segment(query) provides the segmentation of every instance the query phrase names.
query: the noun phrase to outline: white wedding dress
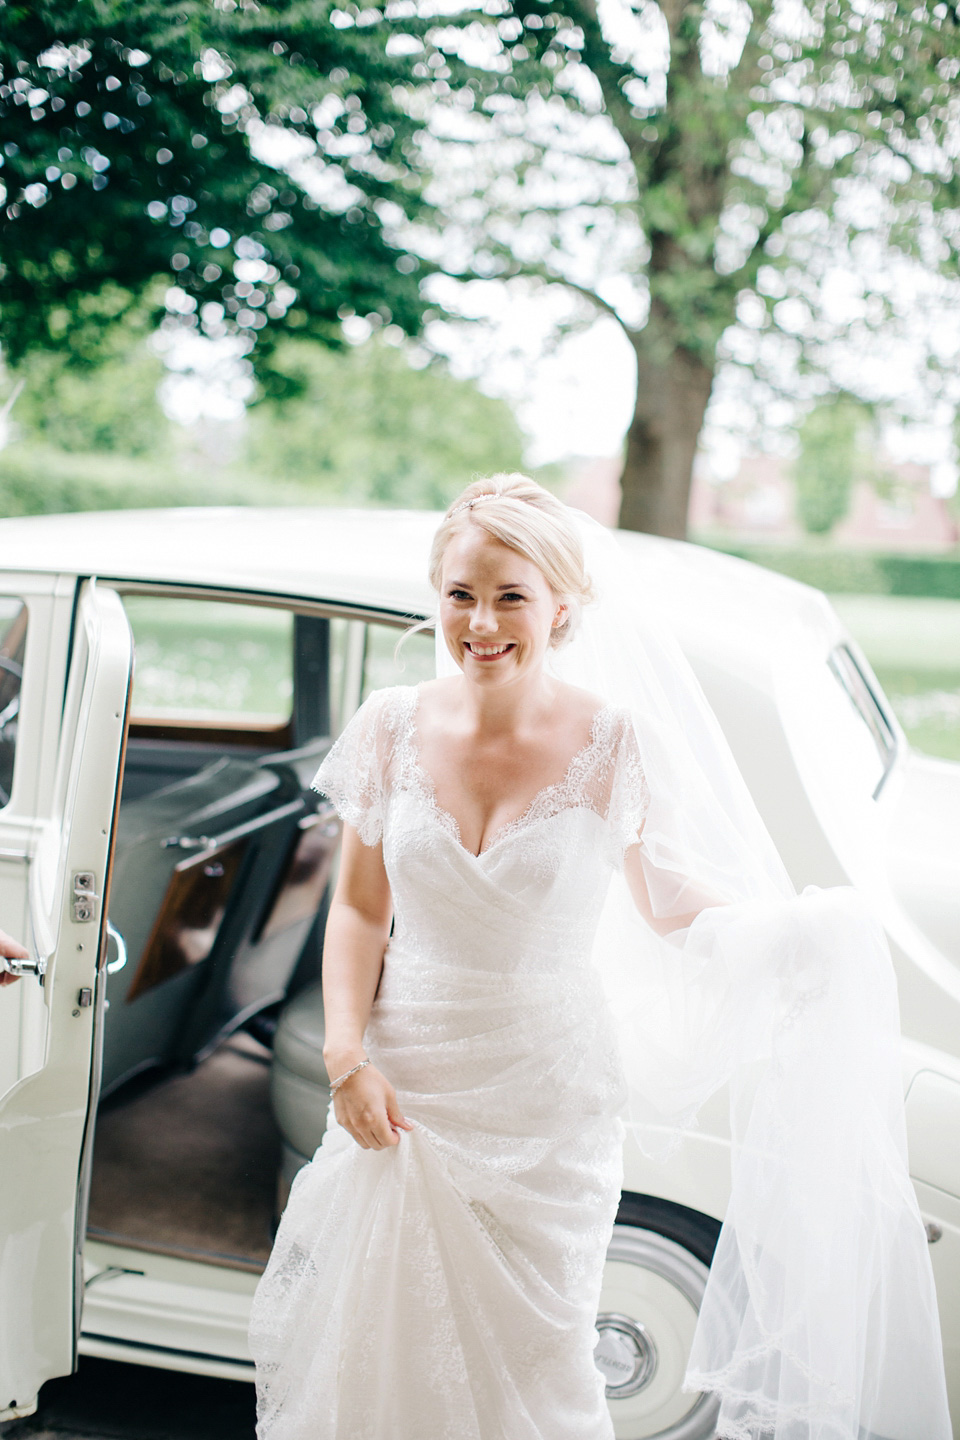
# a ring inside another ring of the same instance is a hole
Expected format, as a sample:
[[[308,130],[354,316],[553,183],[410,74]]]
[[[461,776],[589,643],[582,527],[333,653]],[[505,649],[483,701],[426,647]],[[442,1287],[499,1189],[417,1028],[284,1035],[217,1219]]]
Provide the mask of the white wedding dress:
[[[416,686],[376,691],[352,719],[314,780],[368,845],[382,841],[396,918],[365,1040],[368,1055],[396,1087],[401,1111],[416,1127],[387,1151],[364,1151],[331,1119],[321,1149],[298,1175],[254,1303],[249,1343],[257,1366],[260,1440],[611,1440],[613,1431],[593,1353],[601,1275],[621,1187],[623,1081],[608,1008],[590,952],[610,878],[642,822],[647,792],[633,732],[620,711],[605,705],[562,779],[540,791],[524,813],[494,834],[477,857],[462,845],[456,822],[440,806],[417,754]]]

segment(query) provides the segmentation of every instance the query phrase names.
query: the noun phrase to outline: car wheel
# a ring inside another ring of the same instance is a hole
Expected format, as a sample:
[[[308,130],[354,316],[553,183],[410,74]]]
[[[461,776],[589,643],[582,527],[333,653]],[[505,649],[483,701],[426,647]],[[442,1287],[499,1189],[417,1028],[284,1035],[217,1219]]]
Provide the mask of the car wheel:
[[[597,1325],[596,1362],[606,1382],[606,1394],[617,1440],[712,1440],[720,1403],[713,1396],[683,1393],[683,1378],[720,1225],[715,1219],[670,1202],[624,1193],[607,1255]]]

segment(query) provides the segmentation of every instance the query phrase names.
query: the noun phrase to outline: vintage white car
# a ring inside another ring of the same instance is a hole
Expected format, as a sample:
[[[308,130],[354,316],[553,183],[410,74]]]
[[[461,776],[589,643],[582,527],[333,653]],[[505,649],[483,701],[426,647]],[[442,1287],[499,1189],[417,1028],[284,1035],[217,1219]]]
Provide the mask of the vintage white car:
[[[0,988],[0,1420],[32,1412],[43,1381],[72,1370],[78,1353],[228,1377],[252,1377],[245,1339],[248,1304],[291,1178],[321,1139],[328,1099],[318,978],[324,909],[339,827],[331,807],[307,787],[324,749],[371,688],[432,674],[432,639],[413,637],[401,670],[392,649],[408,618],[429,613],[426,556],[437,516],[406,512],[235,509],[91,514],[0,520],[0,924],[29,948],[20,983]],[[954,1412],[960,1417],[960,766],[913,755],[870,669],[822,594],[739,561],[683,544],[623,534],[640,592],[664,601],[797,885],[855,882],[871,895],[890,937],[899,979],[911,1168],[931,1243]],[[602,1294],[598,1355],[619,1440],[704,1440],[714,1432],[711,1399],[681,1393],[683,1367],[729,1187],[725,1099],[721,1094],[674,1158],[658,1167],[628,1147],[625,1190]]]

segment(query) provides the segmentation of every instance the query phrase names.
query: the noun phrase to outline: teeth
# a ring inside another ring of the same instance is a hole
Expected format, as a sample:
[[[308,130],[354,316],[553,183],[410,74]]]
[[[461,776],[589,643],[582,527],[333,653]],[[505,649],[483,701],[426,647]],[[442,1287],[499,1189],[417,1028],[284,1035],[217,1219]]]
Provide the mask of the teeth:
[[[495,655],[503,653],[510,647],[505,644],[497,646],[489,646],[483,647],[468,642],[468,647],[474,655],[483,656]]]

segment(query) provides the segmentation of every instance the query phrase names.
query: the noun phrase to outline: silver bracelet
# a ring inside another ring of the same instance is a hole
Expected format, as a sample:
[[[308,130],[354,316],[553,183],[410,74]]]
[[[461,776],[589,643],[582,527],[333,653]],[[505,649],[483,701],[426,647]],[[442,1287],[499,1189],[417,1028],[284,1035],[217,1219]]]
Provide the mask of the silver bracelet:
[[[331,1083],[330,1088],[331,1097],[333,1096],[342,1085],[347,1080],[371,1063],[369,1059],[365,1059]]]

